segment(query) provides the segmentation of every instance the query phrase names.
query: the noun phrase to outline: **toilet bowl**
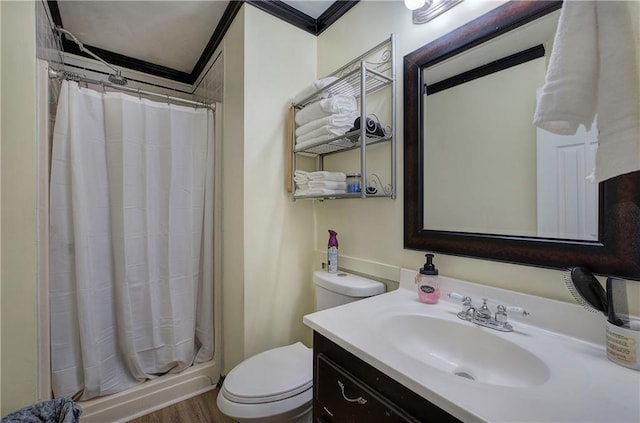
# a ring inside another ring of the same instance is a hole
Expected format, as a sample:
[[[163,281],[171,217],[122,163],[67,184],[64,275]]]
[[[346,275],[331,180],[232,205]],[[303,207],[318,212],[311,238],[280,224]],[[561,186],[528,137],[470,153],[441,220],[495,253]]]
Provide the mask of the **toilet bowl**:
[[[272,349],[258,354],[237,365],[226,377],[218,397],[218,406],[220,411],[240,422],[263,422],[306,421],[298,419],[309,414],[311,408],[312,390],[312,350],[298,342],[291,345]]]
[[[290,422],[301,423],[311,422],[312,398],[313,359],[312,350],[300,342],[268,350],[251,357],[234,367],[226,377],[217,399],[217,405],[222,413],[241,423],[279,423]],[[342,272],[330,274],[325,271],[316,271],[313,278],[316,289],[316,309],[321,310],[380,294],[385,292],[385,285],[379,282]]]

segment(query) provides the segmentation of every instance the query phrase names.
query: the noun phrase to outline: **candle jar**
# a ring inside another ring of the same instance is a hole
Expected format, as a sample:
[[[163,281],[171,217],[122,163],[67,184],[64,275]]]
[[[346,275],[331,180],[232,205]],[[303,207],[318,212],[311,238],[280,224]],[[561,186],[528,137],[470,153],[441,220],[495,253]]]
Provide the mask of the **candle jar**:
[[[348,174],[347,177],[347,192],[350,193],[357,193],[361,192],[361,180],[360,173],[354,173],[352,174]]]

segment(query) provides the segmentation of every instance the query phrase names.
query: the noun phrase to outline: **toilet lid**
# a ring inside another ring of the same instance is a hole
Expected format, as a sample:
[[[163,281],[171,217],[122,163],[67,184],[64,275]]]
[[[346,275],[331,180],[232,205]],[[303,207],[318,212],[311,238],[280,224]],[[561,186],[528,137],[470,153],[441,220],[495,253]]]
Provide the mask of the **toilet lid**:
[[[313,368],[312,370],[313,361],[312,350],[301,343],[297,342],[291,345],[272,349],[258,354],[244,361],[235,367],[226,377],[221,391],[225,397],[231,401],[250,404],[270,402],[292,397],[312,387]]]

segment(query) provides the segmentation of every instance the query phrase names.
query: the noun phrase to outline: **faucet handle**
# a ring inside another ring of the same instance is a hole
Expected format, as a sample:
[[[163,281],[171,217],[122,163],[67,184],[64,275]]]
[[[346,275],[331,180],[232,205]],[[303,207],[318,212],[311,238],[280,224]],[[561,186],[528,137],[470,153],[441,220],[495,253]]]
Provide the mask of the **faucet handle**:
[[[472,303],[472,299],[470,297],[461,295],[461,294],[455,292],[451,292],[447,294],[448,297],[462,302],[463,306],[468,307],[470,307]]]
[[[487,298],[483,298],[483,303],[479,310],[484,312],[485,311],[489,312],[489,308],[487,304],[488,300]]]
[[[505,306],[505,311],[507,311],[511,313],[515,313],[520,314],[523,316],[527,316],[531,314],[522,308],[523,307],[508,306],[506,308]]]
[[[487,298],[483,298],[483,303],[478,309],[476,314],[480,317],[486,319],[492,318],[491,317],[491,312],[487,304],[488,300]]]
[[[506,312],[506,307],[503,305],[498,305],[497,307],[497,311],[495,314],[495,321],[502,324],[507,322],[508,318]]]
[[[456,300],[463,301],[465,297],[462,295],[458,293],[454,292],[449,292],[447,295],[448,297],[453,299]]]

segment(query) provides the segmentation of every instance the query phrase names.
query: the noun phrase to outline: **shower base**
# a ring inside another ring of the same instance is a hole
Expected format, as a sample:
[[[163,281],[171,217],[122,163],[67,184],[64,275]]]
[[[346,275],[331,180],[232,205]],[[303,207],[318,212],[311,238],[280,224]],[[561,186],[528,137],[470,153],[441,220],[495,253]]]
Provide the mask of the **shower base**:
[[[178,374],[168,374],[153,380],[148,381],[128,390],[107,396],[79,402],[83,412],[81,418],[82,423],[126,422],[149,413],[211,390],[215,388],[219,378],[219,366],[213,360],[208,362],[195,365]]]

